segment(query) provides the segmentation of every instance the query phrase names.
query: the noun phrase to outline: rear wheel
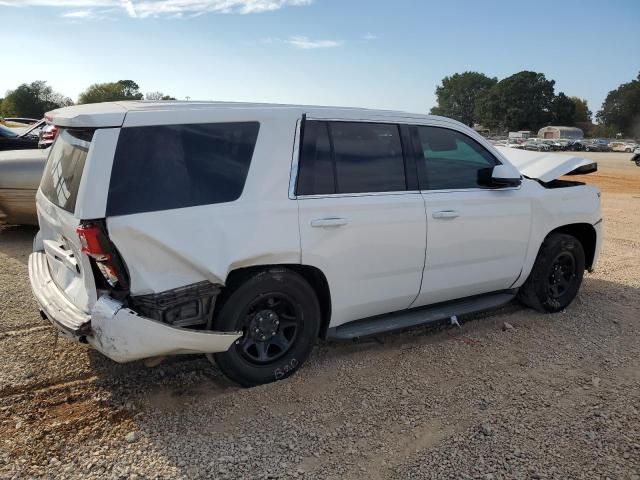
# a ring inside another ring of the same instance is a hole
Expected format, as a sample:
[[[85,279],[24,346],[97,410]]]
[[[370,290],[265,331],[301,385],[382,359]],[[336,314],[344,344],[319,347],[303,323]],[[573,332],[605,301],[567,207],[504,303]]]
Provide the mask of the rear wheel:
[[[585,263],[584,251],[581,243],[574,236],[552,232],[543,242],[529,277],[523,286],[519,289],[518,297],[524,304],[541,312],[558,312],[565,308],[573,301],[580,287],[584,273]]]
[[[232,291],[213,320],[211,326],[212,330],[227,331],[242,331],[243,335],[226,352],[206,355],[210,360],[214,361],[226,376],[243,386],[253,386],[283,379],[295,372],[308,357],[318,336],[320,321],[320,310],[317,298],[313,289],[302,276],[290,270],[277,268],[257,273]]]

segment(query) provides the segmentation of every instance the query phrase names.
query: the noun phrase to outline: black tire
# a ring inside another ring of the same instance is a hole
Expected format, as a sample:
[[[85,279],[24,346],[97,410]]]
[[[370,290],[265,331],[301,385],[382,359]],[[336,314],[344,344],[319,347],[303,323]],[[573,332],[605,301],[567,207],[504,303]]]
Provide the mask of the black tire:
[[[286,268],[273,268],[255,274],[233,289],[226,299],[210,325],[210,329],[222,331],[243,331],[244,335],[225,352],[207,355],[228,378],[245,387],[249,387],[284,379],[294,373],[310,354],[318,336],[321,317],[319,304],[314,290],[302,276]]]
[[[636,166],[640,167],[640,159],[636,159],[635,162]]]
[[[527,306],[544,313],[551,313],[560,311],[567,307],[574,299],[580,287],[584,273],[585,265],[585,256],[582,244],[574,236],[552,232],[544,241],[540,249],[529,277],[519,291],[518,296],[519,300]]]

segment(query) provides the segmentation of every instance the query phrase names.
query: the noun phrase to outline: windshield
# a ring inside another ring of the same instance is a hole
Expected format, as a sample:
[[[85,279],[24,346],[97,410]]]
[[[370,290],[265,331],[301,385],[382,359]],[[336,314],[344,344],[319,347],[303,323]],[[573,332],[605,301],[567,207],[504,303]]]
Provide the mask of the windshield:
[[[2,125],[0,125],[0,137],[10,138],[14,138],[18,136],[19,135],[12,130]]]
[[[94,130],[81,129],[61,129],[51,149],[43,175],[40,186],[41,191],[51,202],[69,212],[74,212],[80,183],[86,159],[93,136]]]

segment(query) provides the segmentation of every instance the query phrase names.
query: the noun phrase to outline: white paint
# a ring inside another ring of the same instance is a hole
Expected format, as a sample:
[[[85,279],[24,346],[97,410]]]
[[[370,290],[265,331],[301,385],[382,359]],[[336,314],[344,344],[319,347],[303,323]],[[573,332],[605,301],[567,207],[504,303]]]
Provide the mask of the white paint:
[[[162,355],[167,355],[224,352],[241,336],[242,332],[220,332],[191,330],[172,326],[147,318],[140,316],[128,308],[123,307],[121,303],[105,296],[99,299],[92,310],[91,325],[93,334],[87,337],[88,342],[96,349],[106,356],[117,362],[122,363]]]
[[[69,107],[55,112],[54,122],[60,125],[114,126],[119,122],[125,127],[177,124],[246,121],[260,121],[260,131],[242,197],[234,202],[106,218],[109,235],[126,262],[131,279],[132,295],[156,293],[205,280],[224,285],[230,271],[247,266],[302,264],[319,268],[328,279],[332,303],[331,326],[391,311],[520,286],[526,280],[545,235],[557,227],[573,223],[597,224],[600,219],[598,190],[589,186],[549,189],[525,177],[518,188],[480,189],[295,197],[294,184],[300,135],[295,133],[304,113],[310,119],[345,120],[430,125],[456,130],[478,141],[502,163],[495,173],[500,178],[518,178],[521,174],[547,181],[592,162],[572,156],[497,148],[468,127],[446,118],[396,112],[286,105],[162,102],[122,102],[96,106]],[[70,261],[49,261],[52,277],[70,302],[92,317],[93,345],[117,361],[171,353],[225,350],[229,338],[200,337],[201,333],[178,329],[144,318],[104,297],[97,301],[91,274],[70,275]],[[104,217],[112,159],[118,137],[116,128],[98,132],[88,158],[74,216],[60,210],[38,194],[42,241],[53,258],[56,242],[63,238],[76,256],[80,246],[74,229],[80,219]],[[85,255],[81,255],[81,272],[88,272]],[[596,225],[598,249],[601,243],[601,224]]]
[[[535,178],[545,182],[549,182],[562,176],[567,174],[580,167],[594,164],[595,162],[591,160],[571,154],[566,154],[531,151],[506,147],[494,147],[512,164],[523,174],[531,178]]]

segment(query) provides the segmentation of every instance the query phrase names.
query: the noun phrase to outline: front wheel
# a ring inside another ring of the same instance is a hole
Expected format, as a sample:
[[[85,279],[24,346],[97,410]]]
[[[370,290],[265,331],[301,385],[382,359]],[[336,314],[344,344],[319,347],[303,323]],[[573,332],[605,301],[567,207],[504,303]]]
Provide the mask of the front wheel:
[[[284,379],[296,371],[308,357],[318,336],[320,321],[320,307],[314,290],[302,276],[290,270],[282,268],[275,268],[256,273],[232,291],[213,320],[210,328],[220,331],[242,331],[243,335],[225,352],[207,355],[208,359],[216,364],[225,375],[242,386],[249,387]]]
[[[525,305],[542,312],[558,312],[567,307],[574,299],[580,287],[584,273],[585,263],[585,256],[582,244],[574,236],[552,232],[543,242],[529,277],[518,292],[518,297]]]

